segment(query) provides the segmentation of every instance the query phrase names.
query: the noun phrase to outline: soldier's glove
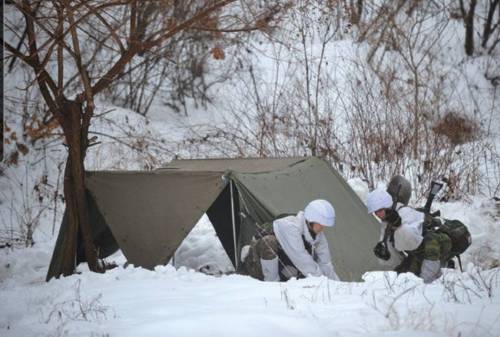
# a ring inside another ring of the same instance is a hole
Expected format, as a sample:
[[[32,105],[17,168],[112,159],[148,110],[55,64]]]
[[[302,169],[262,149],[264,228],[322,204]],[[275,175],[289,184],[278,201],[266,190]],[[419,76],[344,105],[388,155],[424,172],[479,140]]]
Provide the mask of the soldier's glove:
[[[381,241],[377,243],[373,250],[375,256],[381,259],[386,261],[390,259],[391,255],[386,245],[383,241]]]
[[[411,260],[409,257],[405,257],[399,265],[395,267],[394,271],[398,272],[397,273],[397,274],[404,273],[408,272],[410,270]]]
[[[386,209],[385,212],[385,219],[384,219],[388,224],[391,227],[396,228],[400,226],[401,226],[401,218],[396,210],[390,209]]]

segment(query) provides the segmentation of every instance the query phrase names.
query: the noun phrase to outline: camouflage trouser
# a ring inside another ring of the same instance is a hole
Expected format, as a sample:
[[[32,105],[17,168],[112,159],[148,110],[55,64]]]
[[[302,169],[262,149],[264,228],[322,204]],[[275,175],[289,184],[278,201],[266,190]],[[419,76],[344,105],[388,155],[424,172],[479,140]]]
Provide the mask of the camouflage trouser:
[[[271,260],[278,257],[278,241],[274,235],[266,235],[260,239],[256,239],[252,240],[248,254],[244,262],[244,266],[246,273],[250,276],[260,280],[264,279],[262,268],[260,260],[262,259],[267,260]]]
[[[420,275],[423,260],[440,261],[442,267],[445,267],[448,261],[451,257],[450,255],[452,246],[450,237],[444,233],[436,232],[430,232],[425,235],[422,243],[418,249],[410,254],[396,269],[397,272],[411,272],[418,276]]]

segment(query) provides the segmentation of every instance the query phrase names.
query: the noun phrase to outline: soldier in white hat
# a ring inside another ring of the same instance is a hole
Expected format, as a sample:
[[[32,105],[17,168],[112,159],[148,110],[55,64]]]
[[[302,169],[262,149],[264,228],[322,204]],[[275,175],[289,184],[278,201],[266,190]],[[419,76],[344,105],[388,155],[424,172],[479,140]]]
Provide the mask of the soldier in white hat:
[[[249,252],[244,263],[246,271],[252,277],[265,281],[285,281],[293,277],[302,278],[309,275],[316,276],[323,275],[331,279],[338,280],[331,258],[327,240],[323,232],[325,227],[333,227],[335,223],[335,211],[332,205],[326,200],[318,199],[312,201],[301,211],[296,214],[283,217],[273,221],[270,233],[252,242]]]
[[[451,247],[451,240],[445,233],[437,232],[428,232],[424,235],[423,227],[425,214],[398,202],[393,208],[393,197],[385,190],[378,189],[368,193],[367,202],[368,213],[373,213],[381,222],[381,240],[374,249],[375,255],[381,259],[390,262],[398,273],[411,272],[423,279],[425,283],[429,283],[441,276],[441,267],[445,266],[449,258]]]

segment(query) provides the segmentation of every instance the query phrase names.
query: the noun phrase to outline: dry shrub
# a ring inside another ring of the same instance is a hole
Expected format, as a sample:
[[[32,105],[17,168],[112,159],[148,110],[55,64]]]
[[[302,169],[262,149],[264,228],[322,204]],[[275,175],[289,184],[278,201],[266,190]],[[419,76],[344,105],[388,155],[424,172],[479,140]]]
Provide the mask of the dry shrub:
[[[432,129],[433,132],[437,135],[446,137],[452,145],[461,145],[472,141],[479,138],[480,128],[477,123],[466,116],[463,116],[455,112],[447,112],[443,118],[438,121]]]

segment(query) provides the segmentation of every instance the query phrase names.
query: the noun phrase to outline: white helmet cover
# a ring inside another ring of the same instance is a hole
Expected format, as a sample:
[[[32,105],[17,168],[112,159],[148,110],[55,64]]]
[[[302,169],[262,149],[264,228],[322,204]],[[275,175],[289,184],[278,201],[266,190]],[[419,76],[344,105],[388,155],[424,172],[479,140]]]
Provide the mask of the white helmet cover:
[[[315,222],[327,227],[333,227],[335,224],[335,211],[331,203],[325,200],[321,199],[317,199],[312,201],[305,207],[304,212],[305,219],[310,222]]]
[[[372,213],[384,208],[389,208],[391,207],[393,202],[392,199],[391,195],[386,191],[381,189],[377,189],[370,192],[367,196],[367,205],[368,213]]]

